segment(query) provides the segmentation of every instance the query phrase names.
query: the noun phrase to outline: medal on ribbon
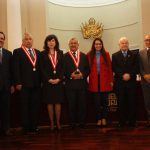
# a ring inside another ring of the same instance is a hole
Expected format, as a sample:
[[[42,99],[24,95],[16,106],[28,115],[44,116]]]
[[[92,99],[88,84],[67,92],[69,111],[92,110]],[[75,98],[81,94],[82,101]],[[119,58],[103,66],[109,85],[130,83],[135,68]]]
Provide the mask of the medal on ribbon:
[[[70,55],[76,67],[76,72],[79,73],[79,69],[78,69],[80,61],[80,52],[78,48],[77,53],[77,58],[74,57],[71,51],[69,51],[69,55]]]
[[[55,49],[54,56],[53,56],[50,54],[48,55],[53,67],[53,73],[56,74],[56,70],[57,60],[57,51]]]
[[[34,56],[34,60],[32,59],[27,49],[27,48],[22,45],[21,47],[25,53],[31,63],[33,67],[33,71],[36,71],[36,66],[35,68],[36,64],[37,58],[35,51],[35,49],[33,47],[32,49]]]

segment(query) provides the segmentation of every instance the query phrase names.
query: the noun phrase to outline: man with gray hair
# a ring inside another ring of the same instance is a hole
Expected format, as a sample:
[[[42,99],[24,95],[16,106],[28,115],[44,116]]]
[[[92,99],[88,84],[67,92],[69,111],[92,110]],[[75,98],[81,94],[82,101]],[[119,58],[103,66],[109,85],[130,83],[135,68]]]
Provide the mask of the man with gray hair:
[[[141,81],[143,93],[144,96],[145,106],[147,112],[148,124],[147,126],[150,127],[150,34],[147,34],[145,37],[144,41],[145,43],[145,47],[142,51],[141,49],[139,59],[140,65],[140,69],[141,77],[142,81]]]
[[[119,40],[119,46],[120,50],[112,55],[112,65],[114,74],[115,84],[115,88],[118,100],[119,118],[119,127],[122,127],[126,125],[127,122],[128,124],[128,126],[133,127],[136,125],[136,103],[135,99],[136,87],[136,75],[138,72],[138,60],[137,55],[136,55],[130,50],[129,49],[129,43],[127,38],[125,37],[121,37]]]
[[[40,88],[41,84],[40,65],[40,51],[32,47],[33,43],[33,39],[31,34],[27,33],[25,33],[23,37],[22,43],[21,47],[14,50],[13,54],[13,58],[14,68],[13,67],[14,75],[14,81],[16,89],[20,92],[21,120],[21,124],[23,128],[24,133],[29,132],[36,132],[38,131],[37,127],[37,123],[40,103]]]

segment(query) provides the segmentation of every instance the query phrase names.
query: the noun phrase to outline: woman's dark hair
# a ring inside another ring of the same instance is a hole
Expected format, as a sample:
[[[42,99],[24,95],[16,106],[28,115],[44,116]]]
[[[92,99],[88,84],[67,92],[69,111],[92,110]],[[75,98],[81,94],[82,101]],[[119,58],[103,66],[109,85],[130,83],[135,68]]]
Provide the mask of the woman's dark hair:
[[[92,44],[92,45],[91,49],[89,53],[91,62],[91,66],[93,64],[94,58],[96,54],[95,43],[96,41],[100,41],[102,45],[102,47],[100,51],[102,56],[103,56],[105,62],[108,67],[108,60],[106,54],[106,53],[102,39],[98,38],[95,38]]]
[[[59,43],[58,39],[55,35],[51,34],[52,35],[48,35],[45,40],[44,43],[44,47],[43,45],[44,50],[49,51],[49,47],[47,45],[48,41],[51,41],[53,38],[55,40],[56,44],[54,48],[57,52],[59,49]]]
[[[1,33],[4,37],[4,41],[5,40],[5,36],[4,32],[0,31],[0,35]]]

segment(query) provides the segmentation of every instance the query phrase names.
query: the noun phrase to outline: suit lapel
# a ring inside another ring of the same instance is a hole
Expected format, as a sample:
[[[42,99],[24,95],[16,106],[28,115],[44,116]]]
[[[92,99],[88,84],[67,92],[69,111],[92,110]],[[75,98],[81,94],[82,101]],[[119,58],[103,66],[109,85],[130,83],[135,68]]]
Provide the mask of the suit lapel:
[[[5,52],[4,48],[2,48],[2,65],[4,63],[5,59],[4,59],[6,55]]]
[[[121,50],[120,50],[118,55],[119,55],[118,59],[119,57],[121,61],[119,62],[123,62],[124,58],[124,57]]]

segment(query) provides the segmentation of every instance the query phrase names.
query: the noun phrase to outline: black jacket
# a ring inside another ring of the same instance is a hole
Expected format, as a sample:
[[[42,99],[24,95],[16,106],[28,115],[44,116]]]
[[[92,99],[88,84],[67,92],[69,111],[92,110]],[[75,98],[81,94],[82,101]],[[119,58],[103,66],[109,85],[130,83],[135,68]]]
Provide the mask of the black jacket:
[[[29,59],[22,48],[17,48],[19,49],[15,49],[13,53],[13,67],[14,77],[14,81],[15,85],[20,84],[24,87],[39,87],[41,84],[41,79],[40,62],[40,51],[36,49],[35,50],[36,55],[37,57],[37,61],[35,66],[36,70],[37,71],[33,71],[33,67]]]
[[[11,79],[13,79],[12,74],[12,53],[9,51],[3,48],[2,49],[2,64],[0,64],[0,90],[3,88],[9,90],[11,85],[13,84],[13,80]]]
[[[83,79],[75,80],[71,79],[70,77],[72,73],[76,70],[76,67],[72,59],[69,54],[69,52],[67,52],[64,56],[64,71],[66,82],[66,88],[71,89],[86,89],[87,87],[87,77],[89,74],[90,70],[88,61],[87,57],[84,53],[80,52],[80,60],[79,67],[78,67],[81,72],[83,75]]]

